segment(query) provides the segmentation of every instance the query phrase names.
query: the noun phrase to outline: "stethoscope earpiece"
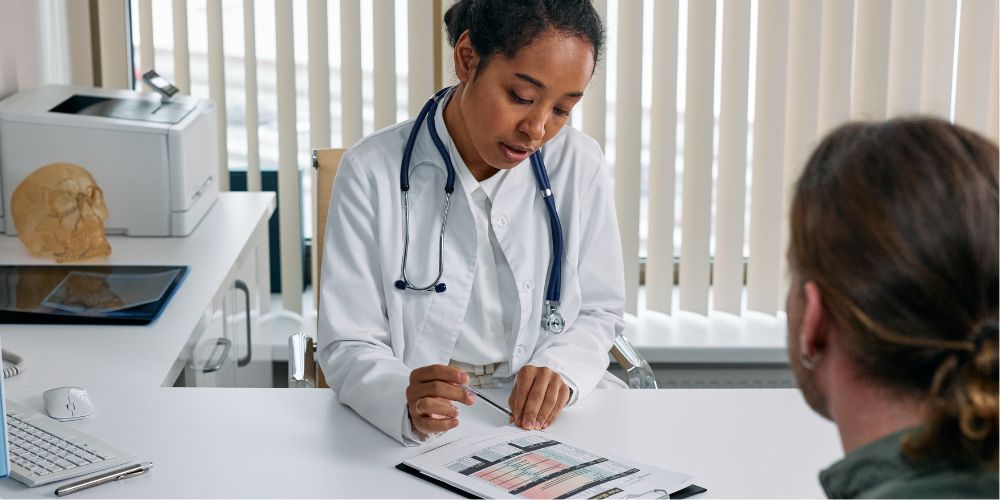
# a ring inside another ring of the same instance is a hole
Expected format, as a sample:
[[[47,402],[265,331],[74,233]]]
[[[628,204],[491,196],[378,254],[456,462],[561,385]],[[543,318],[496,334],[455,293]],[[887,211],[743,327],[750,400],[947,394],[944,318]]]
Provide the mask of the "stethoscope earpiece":
[[[445,291],[447,287],[445,283],[437,283],[434,288],[436,293],[441,293]]]
[[[400,290],[405,290],[406,288],[406,283],[402,280],[396,280],[394,284],[395,288],[396,288]]]

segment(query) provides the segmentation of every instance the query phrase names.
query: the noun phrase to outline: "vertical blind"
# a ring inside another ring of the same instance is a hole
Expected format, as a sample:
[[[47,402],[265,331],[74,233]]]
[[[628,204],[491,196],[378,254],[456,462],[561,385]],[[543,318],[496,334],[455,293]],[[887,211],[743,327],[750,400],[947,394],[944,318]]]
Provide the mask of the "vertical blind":
[[[781,309],[786,278],[783,260],[789,193],[809,153],[823,135],[848,119],[874,119],[920,113],[948,118],[997,140],[997,6],[995,0],[594,0],[609,32],[609,51],[599,63],[574,123],[608,150],[607,161],[614,173],[616,201],[623,247],[628,313],[689,311],[706,315],[716,311],[739,315],[748,310],[774,314]],[[246,148],[249,189],[260,189],[259,109],[257,33],[261,22],[273,23],[276,80],[283,301],[286,309],[302,313],[299,241],[299,172],[305,152],[313,148],[351,146],[366,132],[365,109],[372,108],[374,130],[396,122],[403,103],[411,116],[435,88],[454,81],[452,58],[440,21],[451,0],[362,0],[273,2],[274,20],[255,19],[255,1],[236,2],[243,15],[243,99],[228,95],[223,0],[171,0],[173,77],[182,91],[191,92],[190,18],[205,15],[209,96],[220,106],[219,135],[229,147],[220,148],[219,178],[226,188],[230,150]],[[104,10],[116,0],[101,0],[102,82],[122,87],[123,59],[102,42],[115,43],[123,21]],[[153,67],[158,49],[153,43],[157,24],[151,0],[133,0],[139,67]],[[246,136],[226,135],[227,111],[242,105]],[[298,47],[293,40],[305,29],[308,43]],[[307,107],[297,108],[297,97],[307,93]],[[643,95],[643,78],[651,80],[651,93]],[[304,9],[307,15],[299,27],[295,11]],[[300,68],[307,76],[301,84],[295,79]]]

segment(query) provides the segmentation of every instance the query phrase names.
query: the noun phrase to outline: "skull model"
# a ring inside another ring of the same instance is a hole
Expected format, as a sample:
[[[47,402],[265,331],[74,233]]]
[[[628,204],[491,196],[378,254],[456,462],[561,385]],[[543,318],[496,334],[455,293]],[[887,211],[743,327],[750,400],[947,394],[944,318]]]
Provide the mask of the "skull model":
[[[37,169],[24,179],[14,192],[11,201],[11,210],[15,226],[22,242],[32,254],[53,258],[58,262],[72,261],[107,256],[112,252],[104,231],[104,220],[109,216],[102,191],[97,185],[92,175],[81,166],[67,163],[52,163]]]

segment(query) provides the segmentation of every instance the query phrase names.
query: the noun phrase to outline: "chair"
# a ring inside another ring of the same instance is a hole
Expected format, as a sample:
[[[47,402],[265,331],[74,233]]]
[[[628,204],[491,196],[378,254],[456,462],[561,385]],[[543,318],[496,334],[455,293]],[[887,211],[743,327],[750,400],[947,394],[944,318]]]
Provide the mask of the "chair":
[[[316,189],[317,197],[313,243],[318,258],[317,277],[321,274],[323,247],[323,237],[332,190],[332,186],[344,149],[320,149],[312,151],[313,167],[317,171],[316,180]],[[289,350],[288,381],[289,387],[327,387],[322,371],[315,362],[316,344],[313,339],[300,332],[289,336]],[[617,335],[609,354],[615,359],[624,371],[631,389],[654,389],[658,387],[651,367],[634,348],[625,336]],[[317,309],[319,306],[318,282],[315,286]]]

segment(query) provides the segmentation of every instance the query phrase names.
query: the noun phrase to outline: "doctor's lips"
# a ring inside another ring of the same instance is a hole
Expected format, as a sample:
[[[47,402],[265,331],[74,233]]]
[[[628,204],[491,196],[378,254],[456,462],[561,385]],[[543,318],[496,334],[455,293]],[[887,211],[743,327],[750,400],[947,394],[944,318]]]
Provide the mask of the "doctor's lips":
[[[512,146],[502,142],[500,142],[501,147],[501,151],[507,160],[516,163],[520,163],[532,153],[532,149],[521,146]]]

